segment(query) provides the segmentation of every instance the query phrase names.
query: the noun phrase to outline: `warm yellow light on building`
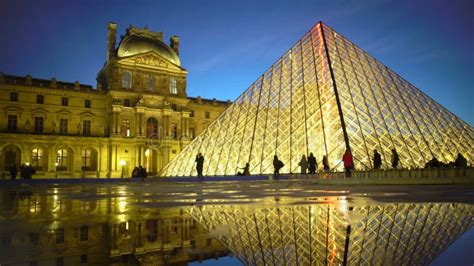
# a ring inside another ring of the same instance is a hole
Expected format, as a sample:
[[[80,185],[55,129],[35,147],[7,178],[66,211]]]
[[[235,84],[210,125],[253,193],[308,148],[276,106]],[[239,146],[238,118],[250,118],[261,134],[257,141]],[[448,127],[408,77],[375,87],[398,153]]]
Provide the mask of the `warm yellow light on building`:
[[[149,149],[146,149],[145,153],[145,157],[149,157],[150,151]]]
[[[126,161],[122,159],[121,161],[120,159],[120,164],[121,166],[125,166],[126,165]]]

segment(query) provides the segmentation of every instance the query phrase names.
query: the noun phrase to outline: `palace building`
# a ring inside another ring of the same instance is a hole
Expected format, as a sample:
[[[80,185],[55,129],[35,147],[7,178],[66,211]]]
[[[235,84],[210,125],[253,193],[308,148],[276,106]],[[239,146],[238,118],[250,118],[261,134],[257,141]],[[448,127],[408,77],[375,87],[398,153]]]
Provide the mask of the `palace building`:
[[[181,66],[179,54],[179,37],[171,36],[169,45],[163,43],[163,33],[129,26],[119,44],[116,46],[116,23],[109,23],[107,37],[107,51],[106,62],[98,74],[96,88],[76,82],[72,83],[59,81],[54,78],[48,80],[33,78],[29,75],[21,77],[0,73],[0,162],[3,178],[9,178],[9,169],[14,164],[18,169],[21,164],[30,165],[36,169],[35,177],[130,177],[134,167],[142,165],[152,175],[159,175],[160,170],[200,133],[222,112],[230,105],[229,101],[188,97],[186,91],[187,70]]]

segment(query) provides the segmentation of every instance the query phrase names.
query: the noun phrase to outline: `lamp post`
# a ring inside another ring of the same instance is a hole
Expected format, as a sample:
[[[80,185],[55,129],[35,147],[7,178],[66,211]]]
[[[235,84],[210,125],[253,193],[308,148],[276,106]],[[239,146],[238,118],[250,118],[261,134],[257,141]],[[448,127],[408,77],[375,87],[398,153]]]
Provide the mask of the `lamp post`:
[[[57,180],[58,174],[58,164],[56,161],[55,166],[55,177]]]
[[[122,167],[121,174],[121,178],[123,178],[124,174],[124,167],[126,163],[123,159],[120,161],[120,163]]]

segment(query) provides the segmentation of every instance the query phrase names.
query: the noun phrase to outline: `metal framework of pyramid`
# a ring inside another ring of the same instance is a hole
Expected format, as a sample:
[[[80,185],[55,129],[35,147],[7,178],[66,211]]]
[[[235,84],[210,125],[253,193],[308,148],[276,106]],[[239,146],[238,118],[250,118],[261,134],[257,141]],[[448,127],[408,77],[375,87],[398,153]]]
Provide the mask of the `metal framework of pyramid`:
[[[376,204],[357,206],[349,209],[346,201],[341,201],[336,204],[312,204],[285,206],[259,207],[248,205],[209,205],[189,208],[189,213],[246,265],[427,265],[473,225],[474,207],[469,204],[435,203],[398,203]]]
[[[285,165],[281,172],[298,172],[298,164],[302,156],[312,152],[319,163],[326,154],[331,168],[338,165],[346,148],[352,151],[356,169],[368,169],[372,167],[373,150],[377,149],[382,156],[383,168],[390,168],[391,149],[395,148],[399,155],[401,168],[419,168],[434,157],[443,162],[453,161],[459,152],[471,163],[473,159],[474,129],[397,74],[325,24],[319,22],[258,79],[200,135],[195,139],[161,171],[163,176],[183,176],[196,175],[194,164],[196,154],[200,152],[205,156],[204,175],[233,175],[248,162],[251,174],[273,173],[272,157],[276,154]]]

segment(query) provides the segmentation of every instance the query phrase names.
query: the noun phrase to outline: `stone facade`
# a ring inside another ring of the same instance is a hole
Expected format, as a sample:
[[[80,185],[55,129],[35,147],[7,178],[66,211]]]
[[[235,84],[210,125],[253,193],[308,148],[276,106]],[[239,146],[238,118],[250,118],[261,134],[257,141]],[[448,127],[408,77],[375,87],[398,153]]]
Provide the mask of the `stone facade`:
[[[8,75],[0,73],[0,164],[3,178],[9,178],[11,165],[31,164],[37,171],[33,178],[46,177],[130,177],[134,167],[141,165],[147,168],[148,174],[159,175],[161,169],[185,147],[192,139],[206,128],[231,102],[189,97],[186,92],[186,83],[187,71],[181,65],[179,57],[179,39],[176,35],[171,37],[169,46],[162,41],[162,33],[137,28],[130,26],[117,47],[115,45],[116,24],[110,23],[108,27],[107,55],[106,62],[98,74],[96,88],[76,82],[62,82],[55,79],[48,80]]]

